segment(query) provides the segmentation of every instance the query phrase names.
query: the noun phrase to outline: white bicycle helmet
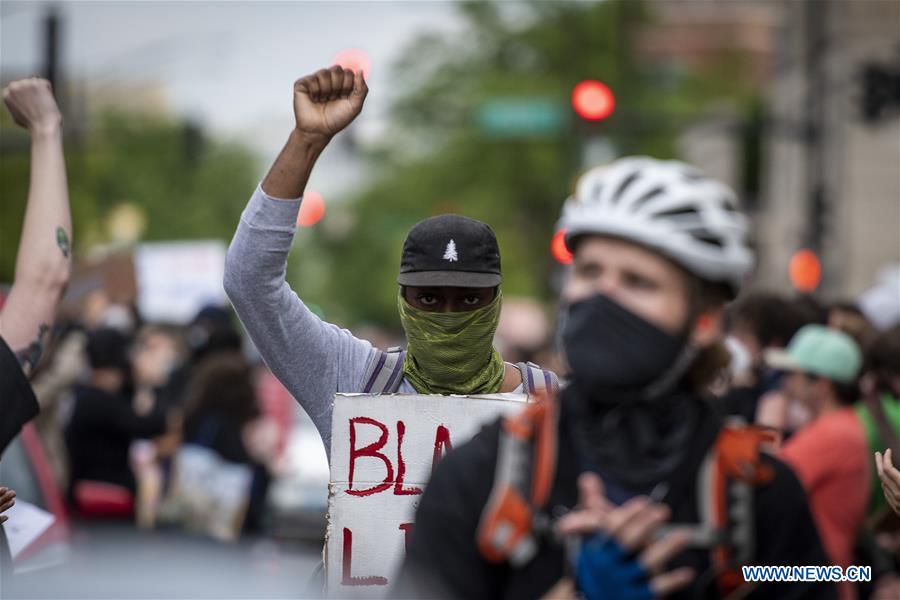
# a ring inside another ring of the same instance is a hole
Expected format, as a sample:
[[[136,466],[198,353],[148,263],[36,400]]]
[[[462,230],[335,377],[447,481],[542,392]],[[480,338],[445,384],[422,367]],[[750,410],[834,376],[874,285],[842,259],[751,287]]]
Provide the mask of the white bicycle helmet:
[[[590,234],[610,235],[640,244],[658,251],[703,280],[726,283],[735,297],[753,264],[753,254],[747,243],[748,223],[738,207],[737,197],[729,187],[707,177],[694,167],[678,161],[664,161],[646,157],[626,157],[607,165],[591,169],[579,179],[574,194],[565,203],[557,228],[565,230],[565,241],[570,248],[579,236]]]

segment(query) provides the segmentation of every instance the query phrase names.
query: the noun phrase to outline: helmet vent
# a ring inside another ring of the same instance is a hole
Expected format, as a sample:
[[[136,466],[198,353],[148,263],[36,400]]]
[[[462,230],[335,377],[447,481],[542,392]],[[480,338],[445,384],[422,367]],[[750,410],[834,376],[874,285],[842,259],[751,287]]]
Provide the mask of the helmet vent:
[[[614,198],[619,198],[625,191],[640,175],[640,171],[634,172],[624,179],[614,194]]]
[[[709,178],[701,172],[696,170],[690,169],[685,169],[683,172],[683,176],[686,181],[691,182],[696,182],[706,180]]]
[[[642,196],[633,202],[632,207],[637,208],[649,200],[662,194],[665,190],[664,186],[659,186],[646,193]]]
[[[695,234],[692,237],[698,241],[720,248],[724,247],[723,246],[722,241],[718,238],[707,232],[703,233]]]
[[[654,214],[654,219],[657,220],[665,219],[673,217],[692,216],[699,218],[700,216],[695,207],[691,206],[676,208]]]
[[[723,197],[721,200],[721,205],[724,210],[730,213],[734,214],[738,214],[739,212],[737,208],[733,202],[729,198]]]

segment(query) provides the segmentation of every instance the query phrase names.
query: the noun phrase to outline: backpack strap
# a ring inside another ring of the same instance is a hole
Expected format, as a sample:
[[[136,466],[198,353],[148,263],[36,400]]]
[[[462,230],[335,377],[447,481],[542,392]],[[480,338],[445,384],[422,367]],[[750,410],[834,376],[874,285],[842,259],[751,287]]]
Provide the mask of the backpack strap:
[[[514,567],[519,567],[531,560],[538,550],[537,531],[540,527],[540,512],[548,501],[555,474],[557,445],[557,423],[558,415],[555,395],[539,390],[535,401],[526,405],[522,411],[504,418],[501,422],[497,460],[491,494],[482,512],[476,536],[479,551],[486,560],[495,563],[507,561]]]
[[[723,597],[732,593],[744,584],[739,567],[751,563],[756,551],[754,488],[771,480],[774,475],[773,469],[762,462],[760,448],[775,441],[776,433],[763,428],[743,425],[727,424],[722,428],[716,441],[704,460],[698,475],[698,512],[703,528],[714,533],[710,550],[712,565],[716,572],[719,590]]]
[[[395,393],[399,388],[402,381],[403,365],[406,353],[397,346],[386,351],[379,350],[370,362],[362,380],[366,382],[361,393],[372,394],[388,394]]]
[[[556,394],[559,389],[559,380],[555,373],[551,371],[542,369],[537,365],[531,362],[521,362],[514,364],[521,373],[523,384],[523,390],[529,395],[534,395],[541,390],[546,390]]]

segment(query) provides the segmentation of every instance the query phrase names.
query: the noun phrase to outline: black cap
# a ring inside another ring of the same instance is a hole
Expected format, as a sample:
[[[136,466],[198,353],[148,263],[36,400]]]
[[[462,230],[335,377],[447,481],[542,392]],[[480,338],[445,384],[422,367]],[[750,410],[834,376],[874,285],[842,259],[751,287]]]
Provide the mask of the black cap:
[[[396,281],[401,285],[414,286],[495,287],[501,284],[501,266],[499,249],[495,234],[489,226],[479,221],[453,214],[433,217],[420,222],[411,229],[404,243],[401,260],[400,273]]]

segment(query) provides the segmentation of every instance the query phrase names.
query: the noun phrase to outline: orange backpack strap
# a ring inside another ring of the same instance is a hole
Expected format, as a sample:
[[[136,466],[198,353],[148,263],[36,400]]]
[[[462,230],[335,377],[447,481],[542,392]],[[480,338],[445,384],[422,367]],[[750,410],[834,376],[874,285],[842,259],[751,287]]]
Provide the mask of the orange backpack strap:
[[[557,404],[555,396],[545,390],[539,390],[533,401],[525,405],[522,411],[504,418],[500,427],[498,454],[491,494],[483,510],[477,533],[477,543],[479,550],[486,560],[496,563],[507,561],[514,566],[520,566],[528,562],[538,550],[538,542],[534,533],[535,517],[548,501],[555,475],[557,444]]]
[[[776,436],[774,432],[759,427],[738,425],[727,425],[722,428],[714,445],[705,459],[700,471],[699,482],[699,511],[701,522],[711,530],[719,533],[714,537],[717,541],[711,549],[712,562],[717,574],[719,589],[723,596],[728,596],[744,584],[739,567],[751,563],[755,553],[755,526],[754,487],[770,482],[774,474],[773,469],[762,461],[760,448],[775,442]]]

